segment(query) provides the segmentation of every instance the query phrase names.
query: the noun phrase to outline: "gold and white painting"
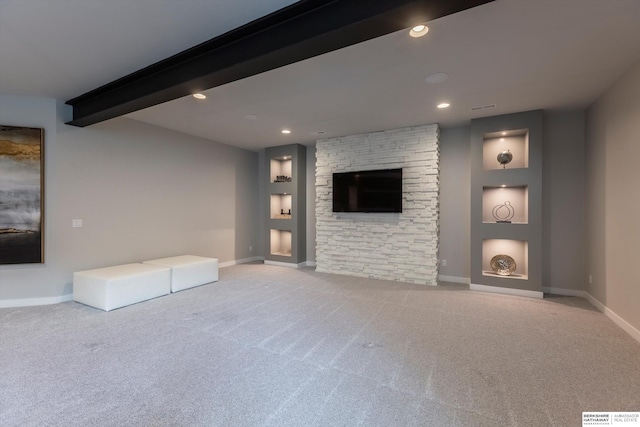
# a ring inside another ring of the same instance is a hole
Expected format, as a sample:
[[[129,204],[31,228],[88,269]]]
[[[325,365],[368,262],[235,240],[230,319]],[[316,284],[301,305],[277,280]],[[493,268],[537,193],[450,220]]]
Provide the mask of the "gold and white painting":
[[[44,146],[43,129],[0,125],[0,264],[12,264],[43,263],[43,151]]]

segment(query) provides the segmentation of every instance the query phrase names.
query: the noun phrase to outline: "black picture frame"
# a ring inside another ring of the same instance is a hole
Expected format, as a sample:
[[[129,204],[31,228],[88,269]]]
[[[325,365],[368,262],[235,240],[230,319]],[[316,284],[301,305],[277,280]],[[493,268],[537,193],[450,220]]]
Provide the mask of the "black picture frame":
[[[44,263],[44,129],[36,128],[0,125],[0,265]]]

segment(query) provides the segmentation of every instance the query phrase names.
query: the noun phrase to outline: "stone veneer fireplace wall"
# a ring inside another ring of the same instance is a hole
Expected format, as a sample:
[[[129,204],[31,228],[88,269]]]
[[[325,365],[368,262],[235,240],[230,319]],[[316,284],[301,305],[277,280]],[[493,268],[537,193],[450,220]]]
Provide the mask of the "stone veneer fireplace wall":
[[[438,268],[439,162],[439,128],[437,124],[432,124],[364,134],[318,140],[316,146],[316,271],[423,284],[436,285]],[[337,172],[403,168],[403,213],[332,213],[332,173]]]

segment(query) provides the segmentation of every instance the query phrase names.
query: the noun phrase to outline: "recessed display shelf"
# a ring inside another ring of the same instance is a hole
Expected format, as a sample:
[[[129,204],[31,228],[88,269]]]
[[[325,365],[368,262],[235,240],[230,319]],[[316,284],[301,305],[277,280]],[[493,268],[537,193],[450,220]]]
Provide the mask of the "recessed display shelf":
[[[291,219],[292,215],[292,194],[283,193],[281,194],[271,194],[270,201],[270,219]]]
[[[270,165],[270,182],[274,183],[279,182],[292,182],[292,156],[290,155],[283,156],[271,158]]]
[[[263,172],[264,190],[263,195],[264,253],[265,263],[297,267],[306,261],[306,147],[299,144],[292,144],[265,148],[264,165]]]
[[[528,224],[528,186],[508,186],[493,187],[489,186],[483,187],[482,200],[482,219],[483,223],[499,223],[522,224]]]
[[[482,243],[482,276],[488,276],[509,279],[515,279],[528,280],[528,242],[519,240],[497,239],[485,239]],[[515,263],[515,270],[510,274],[505,274],[512,261]],[[492,269],[492,258],[494,261],[494,265]]]
[[[470,278],[473,286],[488,286],[499,292],[512,293],[538,297],[542,296],[542,172],[543,110],[537,110],[490,117],[471,119],[471,146],[470,157],[471,171],[470,240],[471,244],[470,259],[471,263]]]
[[[485,133],[483,140],[483,166],[484,170],[519,169],[529,167],[529,133],[528,129],[513,130]]]
[[[292,244],[291,239],[292,235],[291,231],[271,229],[270,232],[270,255],[286,256],[290,257],[292,254]]]

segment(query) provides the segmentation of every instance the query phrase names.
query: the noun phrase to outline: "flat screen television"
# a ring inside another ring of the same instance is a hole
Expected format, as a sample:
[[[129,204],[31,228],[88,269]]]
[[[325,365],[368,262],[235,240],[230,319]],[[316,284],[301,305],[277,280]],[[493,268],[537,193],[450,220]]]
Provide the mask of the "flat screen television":
[[[357,212],[380,213],[397,213],[402,212],[402,168],[397,169],[377,170],[337,173],[333,173],[333,212]]]

